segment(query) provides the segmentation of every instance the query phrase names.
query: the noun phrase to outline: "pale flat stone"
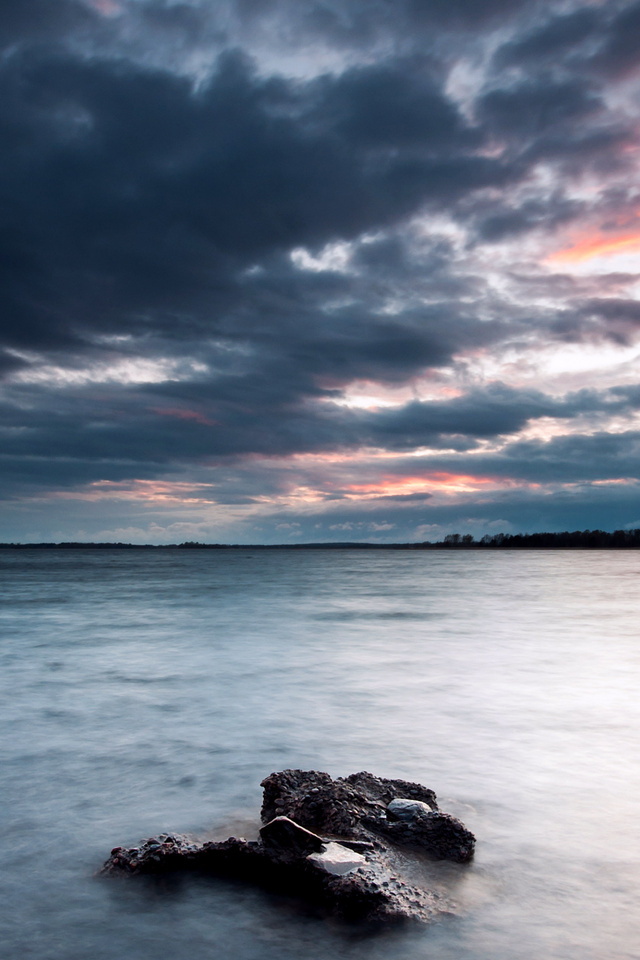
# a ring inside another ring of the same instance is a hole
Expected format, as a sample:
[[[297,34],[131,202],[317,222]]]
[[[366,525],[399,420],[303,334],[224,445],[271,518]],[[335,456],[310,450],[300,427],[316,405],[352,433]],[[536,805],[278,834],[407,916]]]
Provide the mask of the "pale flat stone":
[[[396,798],[389,803],[387,809],[387,814],[393,819],[397,820],[410,821],[434,812],[430,806],[424,802],[408,798]]]
[[[367,863],[364,856],[335,842],[326,842],[320,851],[310,854],[307,858],[328,873],[339,876],[344,875]]]

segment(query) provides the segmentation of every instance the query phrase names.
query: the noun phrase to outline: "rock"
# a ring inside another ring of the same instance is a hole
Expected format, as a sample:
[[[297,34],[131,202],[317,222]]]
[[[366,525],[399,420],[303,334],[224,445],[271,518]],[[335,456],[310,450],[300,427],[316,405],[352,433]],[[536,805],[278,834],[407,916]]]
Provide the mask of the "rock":
[[[306,857],[311,853],[323,850],[323,839],[285,816],[278,816],[265,825],[260,830],[260,836],[264,845],[272,854],[280,859],[300,859]]]
[[[321,847],[320,852],[310,854],[307,859],[328,873],[338,876],[343,876],[366,864],[366,860],[363,855],[354,851],[339,843],[331,841]]]
[[[349,839],[341,838],[340,843],[343,846],[355,851],[360,851],[373,850],[375,846],[373,842],[369,841]]]
[[[389,780],[364,772],[333,780],[328,774],[315,771],[286,770],[269,775],[262,783],[264,794],[261,814],[263,821],[272,819],[277,813],[285,816],[321,835],[359,840],[391,840],[394,844],[418,847],[435,858],[464,862],[472,858],[476,840],[458,819],[439,811],[435,793],[422,785],[402,780]],[[393,821],[387,817],[388,804],[397,799],[418,801],[427,805],[432,815],[405,821]]]
[[[287,770],[269,775],[262,783],[264,790],[260,839],[254,842],[231,837],[227,841],[198,844],[186,836],[160,834],[133,848],[114,847],[102,873],[114,875],[160,874],[188,871],[233,878],[302,897],[345,920],[429,922],[450,908],[445,899],[402,878],[402,866],[411,866],[409,848],[415,848],[432,857],[466,863],[473,855],[475,839],[460,821],[439,811],[434,792],[417,783],[379,778],[364,772],[333,780],[328,774],[316,771]]]
[[[414,820],[419,817],[433,814],[433,810],[430,805],[422,801],[405,798],[395,798],[387,805],[387,817],[393,820],[410,821]]]

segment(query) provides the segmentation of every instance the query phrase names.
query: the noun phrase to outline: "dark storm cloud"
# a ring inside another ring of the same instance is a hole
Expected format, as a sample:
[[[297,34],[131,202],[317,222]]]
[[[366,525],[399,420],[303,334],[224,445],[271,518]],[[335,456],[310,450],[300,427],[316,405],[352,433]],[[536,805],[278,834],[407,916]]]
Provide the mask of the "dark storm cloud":
[[[487,202],[474,204],[476,224],[475,228],[478,239],[482,242],[499,242],[507,238],[526,233],[541,227],[547,230],[572,221],[581,211],[582,205],[574,200],[566,198],[559,191],[548,197],[525,200],[519,204],[494,202]]]
[[[514,390],[502,384],[494,384],[483,390],[475,390],[446,402],[414,402],[398,409],[360,415],[361,443],[375,444],[390,450],[408,450],[422,446],[429,446],[456,449],[461,452],[476,449],[478,440],[495,438],[517,433],[532,421],[542,418],[565,419],[568,423],[586,414],[592,415],[630,412],[636,406],[638,392],[623,389],[602,393],[592,390],[582,390],[559,399],[552,398],[539,391]],[[505,457],[509,458],[517,447],[507,446]],[[469,464],[480,462],[474,453],[473,461],[467,461],[467,467],[474,473]]]
[[[594,58],[595,65],[606,73],[615,76],[621,76],[633,72],[637,72],[639,67],[638,60],[640,52],[640,2],[624,6],[617,16],[613,18],[605,35],[603,45]]]
[[[329,129],[334,128],[348,142],[360,147],[381,150],[414,147],[436,154],[443,148],[449,153],[453,147],[475,146],[481,138],[469,129],[453,103],[444,96],[440,84],[433,79],[428,68],[421,59],[415,58],[350,69],[336,80],[323,79],[318,82],[320,97],[317,122]]]
[[[370,41],[381,33],[388,37],[397,34],[411,38],[417,32],[428,37],[435,26],[463,32],[498,23],[502,25],[523,14],[522,3],[517,0],[414,0],[327,0],[302,4],[292,0],[241,0],[237,5],[243,17],[251,24],[262,18],[275,16],[297,32],[319,36],[329,41],[356,44]],[[532,0],[528,5],[528,16],[547,4]]]
[[[450,23],[460,26],[476,26],[499,19],[502,24],[506,18],[522,13],[522,4],[515,0],[467,0],[406,0],[405,6],[411,21],[429,23],[433,22]],[[533,0],[529,5],[532,12],[541,5],[538,0]],[[393,10],[394,5],[389,2],[388,9]]]
[[[41,40],[50,41],[55,38],[61,38],[82,30],[94,29],[100,24],[98,14],[83,3],[72,0],[25,0],[20,3],[5,2],[0,5],[0,43],[3,47],[26,41]]]
[[[584,75],[591,73],[618,78],[637,72],[640,49],[640,3],[604,3],[590,7],[583,7],[567,12],[550,7],[550,14],[498,48],[492,61],[498,70],[510,67],[534,70],[544,67],[553,71],[574,70]]]
[[[140,7],[140,14],[147,27],[163,31],[169,31],[174,38],[177,33],[196,47],[202,39],[202,32],[206,25],[206,11],[191,4],[178,2],[176,3],[146,3]]]
[[[536,66],[541,63],[553,67],[574,50],[576,46],[595,37],[602,23],[602,10],[587,7],[555,16],[503,45],[498,50],[493,59],[495,66],[501,68],[510,66],[530,68],[532,64]]]
[[[465,473],[471,476],[494,478],[528,484],[582,483],[616,481],[639,477],[640,469],[640,433],[634,429],[623,433],[614,434],[603,432],[588,435],[578,434],[554,437],[548,440],[514,441],[497,453],[456,456],[444,455],[427,461],[414,458],[403,468],[411,477],[419,475],[421,469],[427,472],[440,470],[454,474]]]
[[[341,484],[336,482],[332,494],[334,498],[353,496],[353,492],[363,486],[374,494],[377,486],[385,486],[391,481],[400,485],[405,478],[417,484],[422,478],[429,491],[437,496],[439,480],[462,475],[472,482],[476,479],[486,498],[493,499],[499,489],[556,488],[560,485],[617,484],[637,479],[640,468],[640,434],[636,429],[617,434],[598,432],[591,435],[577,434],[554,437],[548,440],[512,441],[498,451],[486,452],[475,450],[458,453],[447,451],[430,456],[386,457],[381,461],[371,460],[350,470],[346,464]],[[479,492],[471,490],[470,495],[480,497]]]
[[[479,99],[477,107],[480,118],[486,127],[497,136],[507,135],[526,145],[550,134],[561,134],[563,138],[575,132],[576,124],[581,125],[603,106],[600,96],[579,80],[556,81],[546,75],[532,77],[504,88],[492,90]]]
[[[640,314],[627,293],[601,291],[563,276],[528,279],[504,272],[521,299],[503,293],[482,257],[488,242],[508,251],[513,237],[548,236],[598,209],[612,230],[638,197],[619,184],[594,199],[572,189],[585,173],[629,171],[634,154],[619,151],[634,133],[630,112],[611,110],[606,85],[633,69],[638,4],[574,4],[512,0],[326,0],[322,3],[263,0],[211,3],[34,1],[0,8],[0,27],[8,41],[0,65],[0,298],[0,374],[6,379],[2,452],[9,491],[71,489],[100,479],[114,482],[214,471],[217,495],[237,504],[288,487],[283,475],[251,474],[251,459],[377,447],[400,453],[425,445],[439,451],[430,468],[489,472],[504,478],[609,477],[623,470],[622,447],[596,436],[506,445],[500,454],[481,454],[486,442],[508,437],[545,416],[590,425],[591,433],[612,412],[626,417],[636,406],[634,390],[585,391],[561,398],[501,385],[468,386],[455,398],[366,411],[339,405],[344,387],[355,381],[395,387],[463,368],[466,357],[545,341],[631,343],[638,335]],[[309,68],[289,77],[277,57],[285,48],[292,61],[308,48]]]
[[[157,329],[179,340],[218,330],[226,317],[247,311],[247,286],[237,281],[241,268],[298,245],[319,249],[324,242],[393,226],[418,209],[447,210],[479,188],[504,187],[526,175],[521,158],[516,166],[476,153],[486,133],[507,135],[540,152],[550,131],[558,131],[567,150],[575,124],[600,107],[597,95],[576,82],[546,83],[541,79],[484,94],[478,108],[483,127],[470,125],[443,91],[443,77],[434,77],[427,61],[391,59],[306,83],[259,77],[240,53],[222,56],[210,81],[196,91],[187,79],[125,61],[85,60],[59,50],[55,55],[39,48],[8,56],[2,67],[5,213],[1,239],[12,258],[5,284],[5,342],[12,346],[49,349],[91,342],[96,333],[136,333],[144,337]],[[360,345],[368,304],[350,336],[337,332],[329,376],[341,365],[345,375],[367,375],[367,364],[357,357],[388,353],[390,369],[398,353],[412,353],[422,365],[446,362],[452,351],[392,324],[373,324],[371,345]],[[494,239],[569,215],[572,207],[531,199],[516,210],[485,216],[479,235]],[[457,11],[471,17],[511,6],[460,4]],[[309,321],[323,325],[323,342],[332,346],[324,309]],[[149,7],[161,16],[189,16],[181,7]],[[424,16],[439,16],[446,7],[426,4]]]
[[[504,182],[511,174],[499,161],[471,155],[465,148],[469,136],[455,109],[432,82],[423,89],[402,79],[403,64],[368,67],[308,85],[257,78],[239,53],[223,57],[211,82],[196,92],[186,80],[164,72],[139,70],[130,64],[78,60],[33,53],[8,57],[2,68],[5,212],[2,236],[13,251],[15,268],[5,289],[5,338],[12,345],[51,346],[59,336],[62,347],[98,332],[147,330],[149,324],[181,330],[181,316],[215,329],[219,315],[239,294],[233,272],[273,252],[299,245],[314,246],[394,224],[423,205],[439,208],[473,188]],[[394,92],[382,113],[368,111],[383,85]],[[404,141],[388,149],[402,128]]]
[[[603,78],[603,63],[609,59],[607,51],[617,43],[620,22],[629,18],[633,11],[626,7],[617,17],[614,5],[604,4],[598,7],[581,7],[568,13],[562,12],[538,23],[529,31],[515,36],[497,50],[492,61],[494,74],[476,103],[477,116],[486,130],[505,142],[513,155],[517,154],[527,167],[541,161],[555,163],[564,177],[584,174],[590,165],[600,173],[623,167],[626,160],[620,148],[635,141],[635,126],[618,111],[609,110]],[[612,52],[611,60],[618,62]]]
[[[434,443],[441,445],[453,445],[452,438],[459,437],[464,447],[473,447],[477,439],[512,433],[522,428],[530,420],[538,417],[557,415],[563,407],[538,393],[518,393],[499,384],[484,391],[474,391],[448,402],[414,402],[398,410],[377,412],[367,418],[372,434],[380,445],[393,449],[409,449]]]
[[[246,484],[251,475],[250,456],[285,457],[293,454],[348,450],[364,446],[403,451],[422,446],[460,451],[455,460],[439,455],[429,468],[516,477],[535,476],[557,462],[559,454],[549,455],[557,445],[511,443],[501,455],[464,457],[478,446],[478,441],[513,434],[538,417],[564,418],[569,423],[585,414],[626,413],[638,407],[637,390],[629,389],[604,394],[584,390],[557,401],[535,391],[517,391],[499,384],[442,402],[410,403],[394,410],[360,411],[333,404],[294,404],[275,390],[244,396],[222,384],[217,401],[206,390],[188,400],[177,385],[173,392],[167,384],[161,394],[156,386],[144,388],[75,388],[57,402],[57,409],[46,409],[35,388],[22,392],[23,409],[8,407],[3,411],[4,428],[2,441],[7,489],[15,490],[14,477],[34,485],[54,483],[62,487],[103,479],[118,480],[162,476],[202,463],[219,471],[245,469],[242,498],[252,495]],[[399,462],[394,469],[414,472],[424,463],[418,458]],[[572,469],[579,472],[584,466],[578,458]],[[43,465],[50,460],[55,467],[43,473]],[[239,493],[236,482],[231,485],[235,501]],[[586,446],[590,438],[579,438]],[[550,468],[549,479],[557,478]]]
[[[569,342],[577,342],[583,340],[608,340],[621,346],[628,346],[636,340],[640,329],[640,303],[635,300],[609,297],[605,298],[593,298],[583,301],[578,300],[574,307],[563,312],[550,326],[550,332]]]
[[[605,433],[557,437],[545,442],[525,442],[515,443],[506,451],[503,464],[494,466],[504,475],[526,479],[531,482],[567,482],[574,483],[632,478],[640,476],[640,433],[636,431],[615,434]]]
[[[90,450],[84,458],[81,451],[76,447],[76,457],[58,456],[51,449],[42,455],[0,454],[0,471],[2,475],[0,490],[4,499],[37,496],[49,490],[64,491],[100,481],[117,482],[130,479],[134,475],[139,479],[152,479],[157,476],[158,464],[151,462],[104,459],[99,468]]]

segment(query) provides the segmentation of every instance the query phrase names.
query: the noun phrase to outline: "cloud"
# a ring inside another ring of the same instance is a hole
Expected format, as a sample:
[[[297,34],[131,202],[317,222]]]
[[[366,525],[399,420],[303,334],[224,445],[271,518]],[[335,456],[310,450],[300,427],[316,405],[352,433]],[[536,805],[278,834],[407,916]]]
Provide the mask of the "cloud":
[[[493,58],[495,66],[500,69],[511,67],[534,69],[540,65],[553,66],[574,53],[577,47],[597,35],[602,23],[602,11],[593,7],[585,6],[567,13],[553,14],[550,18],[537,23],[532,29],[519,34],[499,47]]]
[[[455,438],[461,438],[461,448],[474,448],[476,440],[516,432],[533,418],[562,414],[564,407],[541,394],[517,392],[498,384],[484,391],[473,391],[447,402],[413,402],[398,410],[386,410],[363,416],[374,438],[388,449],[410,449],[423,446],[456,446]]]
[[[0,10],[0,34],[10,43],[16,44],[22,41],[47,40],[64,37],[77,31],[97,28],[98,22],[90,6],[77,0],[30,0],[29,4],[3,4]]]
[[[565,311],[552,325],[552,331],[565,339],[574,340],[593,338],[597,341],[605,338],[623,346],[635,342],[640,331],[640,303],[634,299],[624,299],[613,297],[593,298],[583,301],[577,300],[573,309]]]
[[[632,408],[635,394],[628,391],[601,395],[587,390],[555,400],[535,390],[517,391],[499,384],[436,403],[413,401],[398,407],[364,411],[333,403],[282,405],[277,395],[271,402],[260,392],[237,401],[210,403],[206,383],[199,399],[200,408],[164,406],[149,401],[146,389],[132,388],[125,399],[119,386],[95,396],[93,386],[72,390],[66,402],[60,399],[58,410],[45,410],[38,390],[21,394],[33,408],[31,414],[9,407],[4,410],[5,433],[3,438],[4,482],[11,490],[26,484],[65,487],[101,480],[112,482],[128,479],[169,478],[199,463],[223,473],[226,465],[236,465],[256,456],[278,458],[339,452],[347,458],[364,447],[396,452],[409,451],[425,447],[458,452],[461,461],[446,460],[446,469],[453,473],[478,472],[461,455],[475,450],[480,442],[515,435],[529,423],[542,418],[578,419],[586,414],[619,415]],[[231,485],[233,499],[246,499],[269,491],[270,481],[261,466],[258,484]],[[417,493],[403,489],[387,491],[398,496]],[[289,468],[281,463],[278,469],[285,477]],[[43,473],[43,465],[50,462],[51,468]],[[170,389],[164,391],[165,404]]]
[[[640,29],[640,3],[635,3],[621,5],[623,6],[612,19],[605,35],[603,44],[594,58],[596,65],[606,73],[616,76],[623,76],[638,70],[638,55],[640,51],[640,41],[637,36]]]
[[[495,135],[508,135],[527,145],[531,139],[554,132],[568,133],[567,124],[571,128],[578,122],[583,123],[588,117],[602,108],[602,102],[596,93],[578,80],[555,81],[547,75],[530,77],[507,87],[490,90],[481,97],[478,104],[479,115]]]
[[[159,528],[201,523],[192,511],[228,510],[225,531],[293,530],[312,531],[308,524],[370,523],[365,535],[390,536],[460,517],[486,524],[515,517],[502,506],[534,501],[566,484],[580,486],[611,482],[612,503],[636,475],[638,278],[632,257],[637,241],[637,105],[633,96],[636,2],[608,4],[451,0],[297,3],[286,0],[226,0],[220,4],[153,1],[107,3],[34,0],[29,17],[19,6],[0,12],[6,43],[0,65],[0,139],[2,155],[0,402],[4,496],[16,504],[55,503],[68,520],[75,497],[87,532],[90,504],[109,505],[109,529],[148,530],[138,511],[156,509]],[[348,511],[372,511],[365,522]]]
[[[362,68],[304,85],[256,76],[248,59],[237,52],[223,55],[212,78],[198,90],[186,79],[164,71],[142,69],[132,63],[90,60],[40,50],[8,56],[0,72],[4,106],[1,118],[6,148],[5,189],[10,197],[2,236],[11,258],[5,286],[5,341],[13,346],[80,347],[99,334],[147,334],[150,327],[178,338],[203,329],[215,332],[244,298],[246,289],[236,278],[243,267],[298,246],[316,247],[336,238],[350,238],[398,223],[424,205],[440,207],[472,189],[503,181],[508,174],[501,163],[469,152],[464,122],[436,84],[406,83],[402,62]],[[379,90],[389,88],[386,114],[378,111]],[[397,143],[400,125],[406,130],[405,143]]]

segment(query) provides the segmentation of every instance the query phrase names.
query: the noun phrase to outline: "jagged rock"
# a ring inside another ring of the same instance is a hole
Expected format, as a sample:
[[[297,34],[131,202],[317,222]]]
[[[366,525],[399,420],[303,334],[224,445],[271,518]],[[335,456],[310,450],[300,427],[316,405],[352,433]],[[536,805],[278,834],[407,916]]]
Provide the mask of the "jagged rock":
[[[263,821],[278,815],[284,815],[315,832],[332,836],[371,840],[385,838],[397,844],[418,847],[438,859],[466,862],[473,856],[475,839],[459,820],[439,811],[435,793],[422,785],[401,780],[389,780],[364,772],[333,780],[328,774],[315,771],[286,770],[269,775],[262,783],[264,794],[261,814]],[[399,798],[426,804],[432,816],[399,821],[387,816],[388,805]]]
[[[465,862],[472,858],[475,839],[460,821],[439,811],[434,792],[417,783],[379,778],[364,772],[333,780],[328,774],[315,771],[285,770],[268,776],[262,783],[264,790],[260,839],[256,841],[232,838],[222,842],[197,843],[184,836],[161,834],[133,848],[114,847],[102,871],[107,874],[155,874],[189,870],[248,881],[272,890],[297,894],[345,919],[374,921],[409,920],[428,922],[449,909],[448,903],[436,894],[401,878],[402,847],[415,848],[436,858]]]
[[[285,816],[277,816],[260,829],[260,836],[263,844],[269,851],[272,856],[282,860],[295,860],[323,850],[323,839]]]

